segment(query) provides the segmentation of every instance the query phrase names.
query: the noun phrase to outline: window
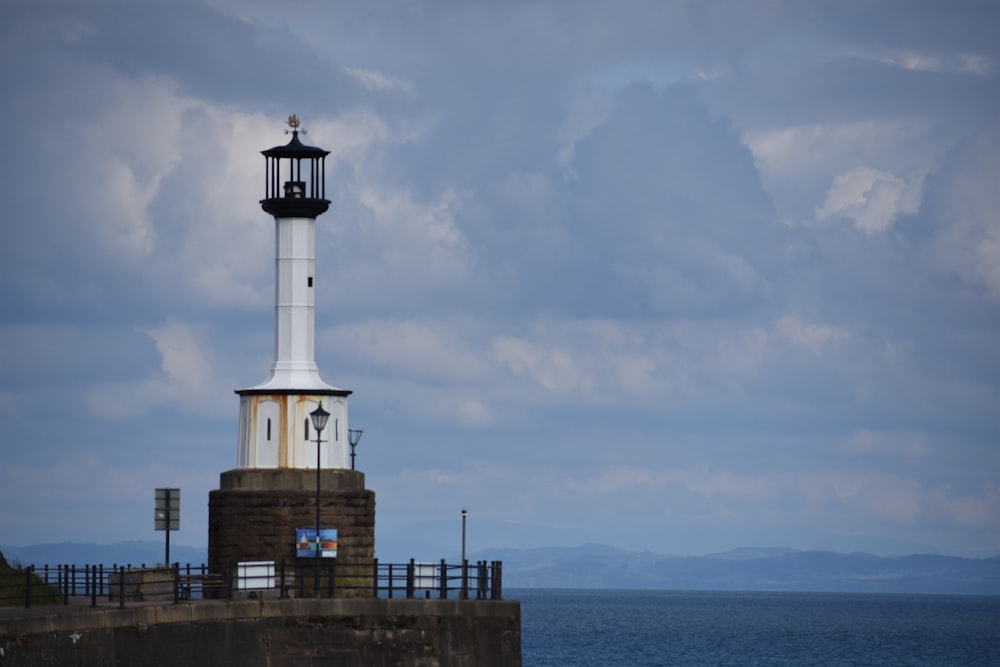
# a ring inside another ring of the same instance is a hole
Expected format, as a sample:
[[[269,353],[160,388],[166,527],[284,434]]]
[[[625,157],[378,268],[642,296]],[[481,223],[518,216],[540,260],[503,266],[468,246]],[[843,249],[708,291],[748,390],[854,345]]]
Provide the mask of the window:
[[[266,421],[266,440],[269,441],[271,440],[271,420],[269,417]]]
[[[313,277],[311,276],[309,276],[307,281],[308,285],[306,286],[310,287],[313,287]]]
[[[305,434],[305,438],[307,441],[310,439],[309,426],[309,420],[307,417],[304,421],[305,428],[304,430]]]

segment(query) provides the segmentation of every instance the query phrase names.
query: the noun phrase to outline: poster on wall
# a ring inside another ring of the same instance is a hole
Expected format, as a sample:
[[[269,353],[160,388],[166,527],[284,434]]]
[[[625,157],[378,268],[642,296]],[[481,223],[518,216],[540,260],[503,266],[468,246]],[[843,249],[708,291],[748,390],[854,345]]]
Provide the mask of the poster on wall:
[[[296,556],[301,557],[312,557],[333,558],[337,556],[337,528],[321,528],[318,542],[316,538],[316,528],[298,528],[296,532]],[[320,554],[317,556],[317,549]]]

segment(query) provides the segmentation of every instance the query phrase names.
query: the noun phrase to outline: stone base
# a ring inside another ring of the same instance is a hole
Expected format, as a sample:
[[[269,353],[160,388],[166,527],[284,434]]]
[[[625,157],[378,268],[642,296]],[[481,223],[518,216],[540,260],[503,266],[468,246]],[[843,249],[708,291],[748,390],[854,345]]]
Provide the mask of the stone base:
[[[296,554],[296,528],[316,528],[316,470],[236,469],[220,474],[220,488],[209,493],[209,566],[212,572],[224,572],[235,563],[250,561],[284,561],[290,565],[299,561]],[[364,488],[364,475],[357,471],[332,469],[320,471],[320,523],[323,528],[336,528],[338,532],[337,563],[356,565],[362,570],[374,560],[375,493]]]

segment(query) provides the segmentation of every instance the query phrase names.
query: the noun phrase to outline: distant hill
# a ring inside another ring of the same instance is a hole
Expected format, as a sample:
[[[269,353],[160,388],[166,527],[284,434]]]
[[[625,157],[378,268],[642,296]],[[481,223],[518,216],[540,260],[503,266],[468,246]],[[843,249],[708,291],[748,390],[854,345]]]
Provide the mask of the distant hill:
[[[799,551],[788,549],[741,549],[718,554],[682,557],[627,551],[604,545],[586,545],[574,548],[502,549],[472,554],[477,559],[503,561],[503,583],[506,588],[533,587],[562,588],[791,591],[969,594],[1000,595],[1000,557],[977,559],[932,555],[916,555],[885,557],[862,553],[844,554],[820,551]]]
[[[1000,595],[1000,557],[980,559],[933,555],[880,556],[864,553],[847,554],[823,551],[803,551],[781,548],[746,548],[701,556],[675,556],[625,550],[606,545],[590,544],[577,547],[551,547],[531,549],[494,549],[469,553],[469,560],[502,560],[504,588],[565,588],[784,591],[973,594]],[[151,565],[163,562],[164,544],[156,541],[136,541],[105,545],[82,543],[43,544],[24,547],[0,547],[10,564],[114,564]],[[198,564],[207,563],[207,548],[171,545],[171,562]]]

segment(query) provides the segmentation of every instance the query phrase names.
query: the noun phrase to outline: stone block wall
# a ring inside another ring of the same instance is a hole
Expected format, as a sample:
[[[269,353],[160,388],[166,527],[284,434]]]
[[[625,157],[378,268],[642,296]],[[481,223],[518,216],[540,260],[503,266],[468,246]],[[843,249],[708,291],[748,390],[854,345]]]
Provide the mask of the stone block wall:
[[[346,667],[521,667],[520,604],[515,601],[390,600],[380,599],[320,599],[258,600],[227,602],[203,601],[173,605],[148,605],[129,608],[24,610],[16,617],[0,615],[0,663],[6,667],[150,665],[161,667],[217,667],[224,665],[283,667],[319,666]]]
[[[284,561],[290,566],[300,560],[296,555],[295,533],[297,528],[314,528],[316,523],[316,470],[266,470],[240,469],[223,472],[220,478],[220,488],[209,493],[209,567],[214,572],[223,572],[234,563],[249,561]],[[364,488],[364,476],[360,471],[338,470],[321,470],[320,515],[322,528],[336,528],[338,532],[338,563],[358,564],[363,568],[374,561],[375,493]]]

